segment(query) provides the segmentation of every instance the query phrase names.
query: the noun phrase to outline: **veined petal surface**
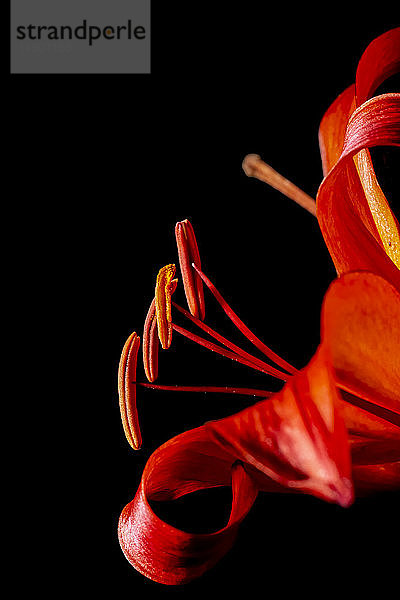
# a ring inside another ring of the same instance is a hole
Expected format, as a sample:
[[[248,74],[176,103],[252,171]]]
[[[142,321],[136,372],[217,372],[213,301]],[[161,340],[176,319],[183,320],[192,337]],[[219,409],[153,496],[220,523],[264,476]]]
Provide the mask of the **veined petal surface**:
[[[124,508],[120,517],[118,531],[121,547],[127,559],[140,572],[154,581],[169,585],[186,583],[199,576],[217,562],[231,548],[236,535],[238,526],[253,504],[257,495],[257,487],[242,465],[232,462],[232,457],[211,441],[204,427],[200,427],[177,436],[162,446],[152,454],[144,470],[140,486],[133,501]],[[197,490],[223,486],[232,486],[232,507],[229,520],[225,527],[211,534],[196,534],[182,531],[162,521],[152,509],[149,502],[153,500],[167,500],[174,499]]]
[[[400,144],[398,94],[386,94],[370,103],[371,96],[382,82],[400,69],[400,28],[396,28],[375,39],[366,49],[359,62],[356,75],[356,83],[345,90],[328,109],[320,123],[319,138],[323,170],[325,178],[320,187],[317,198],[317,215],[322,233],[339,275],[350,270],[364,269],[374,271],[399,287],[400,251],[400,231],[398,221],[393,213],[377,180],[368,148],[380,145],[396,146]]]

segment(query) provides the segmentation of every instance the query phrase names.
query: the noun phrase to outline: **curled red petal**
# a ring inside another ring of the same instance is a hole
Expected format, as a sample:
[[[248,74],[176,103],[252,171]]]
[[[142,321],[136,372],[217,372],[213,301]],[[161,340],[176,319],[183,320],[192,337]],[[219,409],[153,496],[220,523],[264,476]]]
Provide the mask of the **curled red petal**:
[[[400,317],[400,295],[394,287],[380,277],[371,273],[360,272],[345,274],[331,284],[324,301],[322,313],[322,328],[323,344],[331,356],[336,381],[341,388],[348,391],[342,393],[341,412],[349,434],[353,471],[353,480],[356,493],[365,493],[379,490],[400,489]]]
[[[357,495],[363,495],[379,491],[394,491],[400,489],[400,461],[395,461],[390,463],[386,462],[382,464],[364,465],[354,465],[353,472],[354,482]]]
[[[205,309],[203,285],[202,281],[198,274],[193,268],[192,262],[201,270],[201,261],[197,243],[193,228],[190,222],[187,219],[176,224],[175,230],[180,266],[185,293],[190,313],[195,317],[204,321],[205,313]]]
[[[374,39],[368,46],[361,57],[357,68],[356,79],[356,90],[357,106],[359,106],[372,96],[379,85],[389,77],[400,71],[400,26],[386,32]]]
[[[341,407],[341,410],[349,435],[352,463],[354,488],[357,495],[377,491],[400,489],[400,415],[397,419],[397,425],[386,418],[374,414],[358,406],[350,404],[349,394],[345,394]],[[351,401],[358,401],[352,397]]]
[[[133,501],[124,508],[120,517],[118,530],[121,547],[127,559],[142,574],[157,582],[170,585],[187,583],[214,565],[231,547],[235,538],[238,526],[250,509],[257,495],[257,489],[253,481],[240,464],[232,464],[232,458],[211,441],[205,429],[202,427],[177,436],[162,446],[150,457],[143,474],[140,486]],[[229,521],[225,527],[211,534],[193,534],[182,531],[164,522],[155,514],[148,501],[173,499],[197,490],[221,486],[232,485],[232,507]]]
[[[291,379],[280,392],[270,398],[225,419],[218,421],[207,423],[206,427],[220,445],[239,459],[251,465],[276,482],[291,489],[310,493],[326,500],[347,506],[353,501],[350,456],[346,429],[338,408],[338,396],[329,367],[329,362],[324,352],[320,351],[307,368]]]

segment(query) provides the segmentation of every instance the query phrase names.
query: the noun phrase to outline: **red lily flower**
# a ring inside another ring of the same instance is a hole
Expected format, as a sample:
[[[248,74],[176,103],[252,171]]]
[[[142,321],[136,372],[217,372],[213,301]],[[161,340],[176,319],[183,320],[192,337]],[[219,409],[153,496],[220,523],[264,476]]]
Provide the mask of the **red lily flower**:
[[[320,136],[325,178],[315,201],[256,158],[251,156],[244,165],[248,174],[267,180],[318,216],[321,229],[339,274],[346,273],[329,286],[322,309],[320,347],[307,367],[299,372],[265,345],[242,322],[201,269],[199,253],[192,226],[187,220],[177,224],[176,229],[180,267],[190,313],[171,300],[176,287],[174,264],[162,268],[157,278],[155,296],[147,315],[143,338],[143,360],[149,387],[163,389],[169,386],[154,385],[158,372],[158,347],[170,348],[174,331],[217,353],[287,382],[276,395],[264,390],[223,387],[223,391],[263,397],[261,401],[239,413],[180,434],[157,449],[148,459],[136,497],[124,508],[119,521],[119,541],[128,560],[139,571],[155,581],[167,584],[187,583],[215,564],[232,545],[239,525],[249,511],[259,491],[302,492],[347,507],[356,495],[383,489],[400,489],[400,374],[398,357],[400,348],[400,281],[397,261],[399,228],[376,181],[367,148],[375,144],[399,145],[400,95],[390,94],[366,100],[376,86],[398,66],[399,29],[384,35],[369,47],[360,62],[357,78],[359,92],[350,103],[350,93],[326,114],[321,125]],[[226,527],[212,534],[189,534],[164,523],[153,511],[149,502],[175,499],[197,490],[232,485],[232,511]],[[121,413],[128,442],[138,450],[141,440],[136,408],[136,360],[140,339],[133,333],[126,344],[121,358],[119,382]],[[205,324],[203,284],[209,289],[233,323],[276,367],[246,352]],[[172,307],[218,342],[212,342],[177,325],[172,319]],[[174,387],[178,391],[221,391],[221,387]],[[352,246],[355,241],[364,245],[360,252]],[[377,68],[379,52],[385,57]],[[370,74],[367,69],[368,60],[374,65]],[[352,268],[359,272],[345,273]]]
[[[327,293],[322,310],[322,342],[314,358],[306,368],[292,377],[280,392],[235,415],[178,435],[155,451],[147,462],[137,494],[122,512],[119,525],[120,544],[127,558],[136,569],[151,579],[166,584],[176,584],[190,581],[212,566],[231,547],[239,524],[251,508],[258,491],[305,492],[347,507],[353,500],[354,489],[357,494],[376,490],[400,488],[400,374],[398,358],[400,347],[400,295],[389,283],[374,274],[359,272],[344,275],[333,283]],[[233,495],[231,516],[226,527],[212,534],[191,534],[180,531],[164,522],[151,509],[149,502],[175,499],[191,491],[232,484]],[[346,391],[344,397],[340,395],[337,385]]]

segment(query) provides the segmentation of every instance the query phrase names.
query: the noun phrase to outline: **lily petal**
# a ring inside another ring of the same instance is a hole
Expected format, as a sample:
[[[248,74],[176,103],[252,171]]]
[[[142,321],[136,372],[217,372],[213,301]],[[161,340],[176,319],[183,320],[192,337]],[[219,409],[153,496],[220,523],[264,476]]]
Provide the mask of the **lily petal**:
[[[163,349],[167,349],[170,347],[172,340],[172,328],[171,305],[171,296],[176,288],[176,281],[173,280],[176,269],[174,264],[169,264],[160,269],[157,277],[155,293],[155,308],[159,338]]]
[[[360,59],[357,69],[356,76],[356,88],[357,106],[359,106],[372,96],[379,85],[389,77],[400,71],[400,26],[386,32],[376,38],[368,45]]]
[[[158,373],[158,351],[159,343],[157,327],[157,323],[155,303],[155,299],[153,299],[148,311],[145,322],[143,336],[143,343],[142,347],[143,351],[143,363],[146,376],[149,382],[153,382],[157,379]]]
[[[400,289],[400,271],[387,253],[379,232],[353,160],[354,155],[368,147],[380,145],[400,146],[400,94],[386,94],[371,99],[354,112],[349,120],[341,156],[320,186],[317,197],[317,215],[321,230],[330,253],[339,274],[353,270],[368,270],[380,274]],[[397,223],[393,215],[392,222],[393,226],[388,233],[387,243],[398,238]]]
[[[200,427],[177,436],[156,450],[150,458],[143,473],[141,483],[134,500],[125,507],[120,517],[118,531],[121,547],[128,561],[140,572],[156,582],[171,585],[186,583],[199,576],[217,562],[232,546],[239,525],[252,506],[257,495],[257,489],[253,481],[240,464],[232,464],[232,457],[211,441],[204,427]],[[170,500],[197,490],[218,487],[222,485],[232,485],[232,507],[229,521],[225,527],[211,534],[192,534],[177,529],[161,520],[153,511],[149,504],[151,500]]]
[[[356,83],[351,85],[341,93],[328,109],[324,115],[319,128],[319,139],[324,176],[325,177],[338,160],[341,154],[348,120],[353,111],[371,97],[379,85],[386,79],[400,70],[400,28],[395,28],[381,35],[371,42],[362,55],[358,64],[356,75]]]
[[[123,509],[119,523],[119,540],[127,559],[139,571],[154,581],[171,585],[187,583],[215,564],[232,546],[239,524],[251,508],[259,490],[309,493],[327,501],[349,507],[356,493],[400,489],[400,228],[377,181],[368,148],[381,145],[400,146],[400,94],[390,94],[369,98],[378,85],[400,67],[400,27],[373,41],[359,62],[355,84],[344,91],[326,113],[320,127],[320,146],[325,178],[320,187],[317,198],[317,216],[327,245],[339,274],[345,273],[330,286],[322,308],[321,344],[307,368],[294,374],[280,392],[238,413],[176,436],[153,453],[147,463],[135,498]],[[198,490],[232,485],[232,510],[226,526],[212,534],[193,534],[179,530],[159,519],[150,503],[174,499]],[[151,382],[157,377],[158,335],[163,348],[170,347],[173,327],[171,313],[171,296],[176,286],[175,265],[167,265],[158,273],[155,296],[146,319],[144,341],[144,359],[146,375]],[[184,221],[176,225],[179,258],[188,305],[194,321],[204,318],[204,303],[199,252],[191,223]],[[121,413],[127,437],[133,447],[141,446],[135,401],[135,371],[139,339],[134,332],[125,345],[120,362],[119,384]]]
[[[331,284],[324,301],[322,315],[322,332],[324,344],[329,347],[335,372],[335,378],[338,384],[349,392],[395,413],[400,415],[400,294],[395,288],[382,278],[372,273],[359,272],[346,274]]]
[[[146,376],[150,383],[154,382],[157,378],[158,374],[158,359],[159,343],[158,324],[156,310],[156,298],[154,298],[151,303],[145,320],[143,336],[143,363]],[[178,279],[173,279],[169,284],[166,279],[163,283],[165,290],[163,299],[160,299],[160,308],[166,327],[166,338],[171,335],[171,297],[177,288]],[[157,286],[156,287],[156,296],[157,294]],[[157,279],[157,285],[159,284]]]
[[[355,465],[353,469],[353,475],[358,496],[378,491],[391,491],[398,490],[400,486],[400,461],[395,461],[391,463],[386,462],[382,464],[366,465]]]
[[[353,471],[353,481],[357,495],[380,490],[400,489],[400,294],[387,282],[375,274],[360,272],[346,274],[332,284],[325,297],[322,314],[323,343],[330,353],[335,372],[335,378],[340,387],[348,392],[342,392],[341,411],[349,434]]]
[[[326,112],[320,124],[319,131],[319,142],[324,176],[326,176],[338,160],[342,152],[347,125],[349,117],[355,108],[355,85],[353,84],[338,96]]]
[[[251,465],[276,482],[291,489],[313,494],[330,502],[337,502],[343,506],[348,506],[353,500],[350,459],[346,428],[338,410],[339,399],[324,351],[321,351],[305,369],[289,381],[281,391],[270,398],[225,419],[207,423],[206,428],[219,444],[237,458]]]
[[[400,28],[396,28],[380,36],[371,42],[360,59],[356,75],[356,84],[349,87],[338,97],[325,114],[320,124],[319,139],[324,176],[330,175],[322,183],[317,199],[317,214],[325,240],[339,274],[351,270],[362,269],[373,270],[398,285],[398,280],[393,268],[386,264],[381,249],[400,270],[400,235],[399,225],[377,181],[368,148],[375,145],[399,145],[399,114],[395,116],[391,124],[387,120],[385,127],[390,140],[379,134],[380,119],[371,118],[373,110],[367,101],[385,79],[400,70]],[[341,159],[354,153],[353,164]],[[387,108],[382,100],[379,110],[382,115]],[[354,145],[358,145],[358,151],[354,152]],[[358,106],[361,110],[352,115]],[[330,171],[337,171],[331,176]],[[337,168],[341,160],[341,167]]]

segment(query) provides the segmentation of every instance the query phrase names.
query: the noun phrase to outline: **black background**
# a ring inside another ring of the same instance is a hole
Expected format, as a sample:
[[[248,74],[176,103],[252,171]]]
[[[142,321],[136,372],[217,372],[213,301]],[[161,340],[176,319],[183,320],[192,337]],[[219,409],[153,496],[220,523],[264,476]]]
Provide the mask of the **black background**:
[[[315,218],[273,190],[243,174],[240,164],[247,153],[254,152],[314,197],[322,178],[317,135],[319,122],[328,106],[343,89],[353,82],[358,59],[371,39],[398,24],[388,17],[351,15],[342,7],[331,7],[328,15],[303,5],[277,7],[260,1],[234,7],[229,3],[152,4],[152,75],[11,76],[11,166],[16,211],[13,249],[25,248],[23,258],[17,259],[17,279],[23,290],[17,302],[22,339],[29,339],[28,362],[38,355],[40,366],[32,378],[36,401],[26,412],[38,425],[24,461],[28,488],[39,501],[36,537],[45,541],[44,562],[56,558],[59,586],[71,585],[94,596],[108,587],[113,596],[224,593],[302,593],[323,596],[333,588],[342,593],[377,587],[385,598],[395,578],[392,541],[398,542],[398,494],[386,494],[358,500],[347,511],[306,496],[260,496],[242,526],[235,546],[217,566],[197,581],[179,588],[162,587],[142,577],[127,563],[119,548],[116,531],[119,512],[135,493],[147,458],[160,444],[184,430],[236,411],[254,400],[240,397],[141,391],[138,402],[144,445],[137,454],[126,443],[120,423],[115,378],[121,349],[132,329],[141,333],[159,267],[177,260],[173,226],[179,219],[190,218],[196,232],[204,269],[243,320],[271,347],[299,368],[306,365],[318,345],[321,300],[335,273]],[[172,349],[161,354],[159,383],[226,385],[280,389],[274,380],[205,351],[175,335]],[[223,526],[230,503],[229,493],[223,490],[165,507],[164,517],[183,528],[207,531]],[[239,343],[243,342],[207,293],[207,322]],[[390,180],[391,158],[382,164],[382,174]],[[182,289],[175,296],[184,304]],[[140,365],[137,379],[145,379]]]

